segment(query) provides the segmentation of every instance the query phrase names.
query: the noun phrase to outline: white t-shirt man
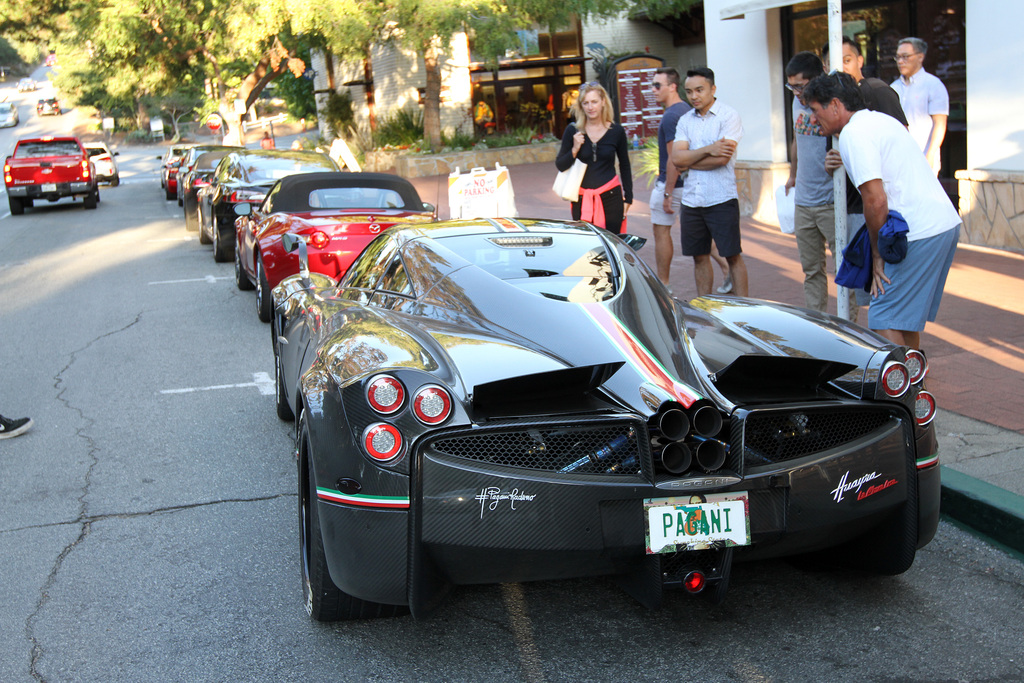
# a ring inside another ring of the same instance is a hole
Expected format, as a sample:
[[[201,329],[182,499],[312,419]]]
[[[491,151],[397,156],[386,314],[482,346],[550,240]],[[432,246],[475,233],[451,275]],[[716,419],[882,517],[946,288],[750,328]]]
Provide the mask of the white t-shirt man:
[[[961,219],[912,136],[901,124],[889,115],[869,110],[856,111],[842,130],[839,137],[839,151],[846,169],[854,185],[858,187],[871,180],[882,179],[889,210],[899,211],[909,225],[908,242],[935,236],[960,225]]]

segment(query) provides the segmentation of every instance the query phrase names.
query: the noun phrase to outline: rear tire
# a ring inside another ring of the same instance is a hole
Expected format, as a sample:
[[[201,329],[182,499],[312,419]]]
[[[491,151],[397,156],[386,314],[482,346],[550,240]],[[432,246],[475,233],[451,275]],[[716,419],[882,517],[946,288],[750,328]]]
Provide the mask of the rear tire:
[[[9,196],[9,204],[10,210],[12,215],[23,215],[25,208],[25,204],[22,199]]]
[[[213,254],[215,262],[226,262],[230,259],[229,244],[222,237],[223,229],[215,214],[211,216],[211,228],[213,232],[213,239],[214,249]],[[211,212],[214,210],[211,206]]]
[[[261,255],[257,255],[255,262],[256,264],[256,299],[257,315],[262,322],[270,322],[272,311],[272,298],[269,284],[262,261]]]
[[[234,263],[235,279],[237,288],[242,291],[251,291],[254,287],[243,267],[241,261],[241,249],[236,245],[234,257]]]
[[[355,598],[338,588],[331,579],[323,545],[315,483],[311,475],[312,465],[309,444],[308,430],[303,422],[300,432],[298,467],[299,495],[300,549],[304,603],[307,613],[314,620],[324,622],[397,616],[406,612],[406,607],[376,603]]]
[[[176,200],[177,196],[176,192],[172,192],[169,188],[165,188],[165,196],[166,200],[170,201],[171,200]]]
[[[99,191],[97,188],[94,192],[88,195],[84,199],[84,208],[88,210],[96,209],[99,201],[100,201],[99,195]]]
[[[115,175],[110,182],[110,187],[115,187],[119,186],[120,183],[119,174],[115,174]]]

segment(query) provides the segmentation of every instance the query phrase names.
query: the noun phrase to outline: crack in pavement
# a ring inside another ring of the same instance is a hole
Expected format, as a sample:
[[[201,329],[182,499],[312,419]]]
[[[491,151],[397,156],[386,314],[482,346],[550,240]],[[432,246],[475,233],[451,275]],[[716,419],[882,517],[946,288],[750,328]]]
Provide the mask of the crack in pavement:
[[[0,530],[0,536],[11,533],[50,528],[55,528],[79,524],[91,524],[96,522],[114,519],[130,519],[170,513],[225,504],[263,502],[286,498],[297,498],[298,493],[278,493],[264,496],[245,498],[230,498],[167,506],[142,511],[130,512],[110,513],[80,517],[73,520],[59,521]]]
[[[118,329],[107,332],[91,340],[81,348],[71,352],[68,362],[54,377],[54,388],[57,392],[56,399],[68,409],[76,413],[84,424],[76,430],[76,437],[84,440],[89,461],[85,474],[81,492],[78,498],[79,508],[78,518],[68,524],[81,524],[81,530],[77,537],[59,553],[44,582],[34,609],[27,617],[25,623],[25,635],[31,646],[29,672],[33,679],[40,681],[45,680],[36,668],[43,653],[41,644],[35,636],[34,629],[36,619],[49,599],[48,590],[56,583],[56,578],[65,559],[90,533],[92,522],[89,518],[87,498],[91,487],[91,477],[94,469],[99,463],[98,451],[99,447],[88,432],[96,422],[91,418],[87,417],[83,409],[73,405],[64,396],[67,390],[63,377],[75,364],[79,356],[95,344],[109,337],[122,333],[139,323],[142,317],[141,311],[130,323]]]

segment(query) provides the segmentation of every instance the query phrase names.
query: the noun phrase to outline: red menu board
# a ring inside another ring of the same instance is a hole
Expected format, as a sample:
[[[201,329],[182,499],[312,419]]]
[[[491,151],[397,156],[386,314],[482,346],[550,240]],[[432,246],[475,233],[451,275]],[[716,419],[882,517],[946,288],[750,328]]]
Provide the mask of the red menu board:
[[[646,56],[626,58],[615,64],[617,97],[619,109],[619,122],[625,130],[630,141],[636,136],[642,140],[652,136],[656,136],[663,110],[656,102],[654,92],[649,86],[656,70],[663,65],[663,59]]]

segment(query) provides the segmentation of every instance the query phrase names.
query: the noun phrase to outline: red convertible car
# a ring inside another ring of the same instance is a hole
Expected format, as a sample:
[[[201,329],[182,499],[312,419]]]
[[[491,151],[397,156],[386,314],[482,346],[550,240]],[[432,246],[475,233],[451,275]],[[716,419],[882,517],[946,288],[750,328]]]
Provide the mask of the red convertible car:
[[[299,273],[299,258],[293,253],[286,253],[281,244],[282,235],[292,233],[302,236],[308,248],[310,270],[339,281],[366,245],[383,230],[397,223],[429,222],[435,220],[435,207],[422,201],[412,184],[398,176],[372,173],[324,172],[292,175],[277,181],[258,208],[242,201],[234,208],[240,217],[236,221],[235,278],[240,290],[256,289],[257,312],[261,321],[270,322],[272,307],[271,291],[283,278]]]

